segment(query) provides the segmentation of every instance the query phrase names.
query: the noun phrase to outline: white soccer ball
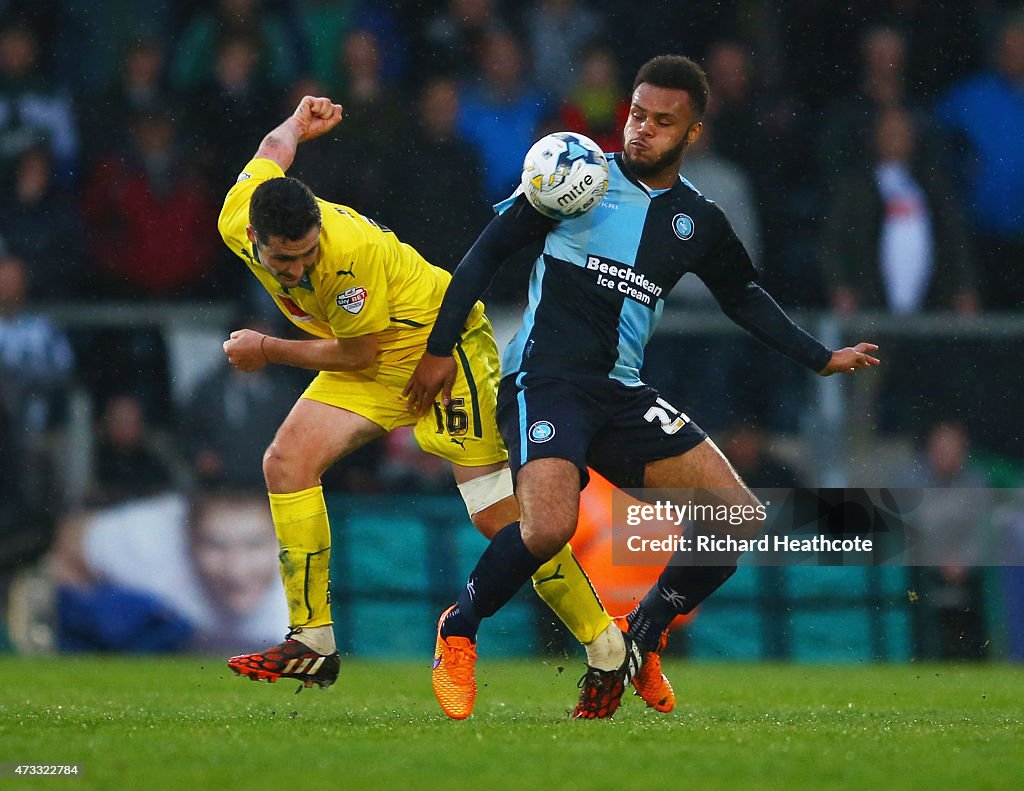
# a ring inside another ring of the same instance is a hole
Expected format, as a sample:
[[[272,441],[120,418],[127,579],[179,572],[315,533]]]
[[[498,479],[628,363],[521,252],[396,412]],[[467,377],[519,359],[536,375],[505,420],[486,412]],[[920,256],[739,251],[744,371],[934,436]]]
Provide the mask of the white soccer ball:
[[[535,143],[525,156],[521,178],[522,189],[529,202],[541,213],[553,219],[578,217],[591,209],[599,203],[608,186],[608,164],[600,147],[586,136],[572,132],[557,132],[545,136]]]

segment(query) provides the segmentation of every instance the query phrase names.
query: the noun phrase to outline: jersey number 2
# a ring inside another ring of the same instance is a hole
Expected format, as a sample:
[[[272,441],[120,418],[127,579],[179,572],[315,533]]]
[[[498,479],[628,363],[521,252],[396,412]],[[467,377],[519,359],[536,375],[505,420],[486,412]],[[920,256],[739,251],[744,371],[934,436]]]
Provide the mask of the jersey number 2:
[[[686,414],[678,411],[666,401],[659,397],[656,401],[656,405],[650,407],[643,417],[649,423],[658,423],[665,434],[672,435],[679,431],[690,419]]]

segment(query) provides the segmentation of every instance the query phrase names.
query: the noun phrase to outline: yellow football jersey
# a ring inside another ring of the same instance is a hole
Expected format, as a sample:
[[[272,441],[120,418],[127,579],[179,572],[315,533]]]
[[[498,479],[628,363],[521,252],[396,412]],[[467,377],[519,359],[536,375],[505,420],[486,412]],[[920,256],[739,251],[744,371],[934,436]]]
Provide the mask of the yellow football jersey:
[[[351,338],[373,333],[377,334],[379,353],[377,365],[405,367],[419,360],[451,276],[448,272],[428,263],[414,248],[401,242],[394,233],[351,208],[317,198],[322,216],[319,253],[315,265],[298,287],[285,288],[261,265],[246,234],[251,194],[262,182],[285,175],[279,166],[271,160],[259,158],[250,160],[227,195],[217,225],[226,245],[244,261],[288,318],[305,331],[322,338]],[[482,317],[483,305],[478,301],[466,324],[472,327]]]

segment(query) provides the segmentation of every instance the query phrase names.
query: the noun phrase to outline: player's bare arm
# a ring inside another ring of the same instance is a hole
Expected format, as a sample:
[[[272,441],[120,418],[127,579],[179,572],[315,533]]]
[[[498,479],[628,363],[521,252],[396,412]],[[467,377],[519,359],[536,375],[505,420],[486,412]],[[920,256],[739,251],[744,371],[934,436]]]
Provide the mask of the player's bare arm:
[[[267,335],[249,329],[235,330],[222,345],[230,363],[245,372],[257,371],[269,364],[287,365],[315,371],[355,371],[364,370],[372,365],[378,354],[378,341],[375,333],[352,338],[342,338],[307,340],[289,340]]]
[[[297,147],[301,143],[323,135],[335,127],[342,120],[342,105],[334,104],[329,98],[304,96],[291,116],[265,136],[256,153],[256,158],[264,158],[276,162],[286,173],[293,162]]]
[[[879,365],[880,360],[868,353],[877,351],[879,347],[874,344],[862,342],[853,347],[848,347],[833,351],[830,361],[818,374],[822,376],[829,376],[836,373],[853,373],[859,368],[866,368]]]
[[[403,396],[407,396],[409,411],[421,416],[427,413],[439,392],[441,393],[441,403],[445,406],[449,405],[453,385],[455,381],[457,369],[453,356],[438,356],[425,351],[403,391]]]
[[[526,245],[543,237],[553,225],[552,219],[542,214],[523,199],[523,203],[492,219],[460,263],[447,290],[425,352],[404,389],[410,411],[421,416],[427,412],[440,391],[445,407],[449,403],[457,369],[451,353],[473,305],[483,294],[495,275],[509,257]]]

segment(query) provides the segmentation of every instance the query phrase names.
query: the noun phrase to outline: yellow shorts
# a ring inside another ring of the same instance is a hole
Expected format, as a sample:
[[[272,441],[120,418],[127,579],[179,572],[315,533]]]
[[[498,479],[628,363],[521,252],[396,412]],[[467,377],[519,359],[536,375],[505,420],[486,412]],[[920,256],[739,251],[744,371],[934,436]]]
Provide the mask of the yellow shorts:
[[[453,351],[458,370],[450,405],[445,409],[436,400],[432,410],[421,419],[409,412],[402,390],[414,370],[418,356],[404,365],[392,366],[372,378],[364,373],[346,372],[319,372],[302,396],[359,414],[388,431],[401,426],[415,425],[414,436],[423,450],[459,465],[473,467],[507,461],[507,452],[498,432],[496,420],[496,397],[500,374],[500,362],[492,328],[485,315],[480,320],[463,335]]]

